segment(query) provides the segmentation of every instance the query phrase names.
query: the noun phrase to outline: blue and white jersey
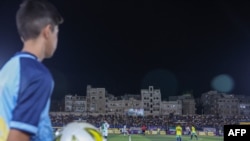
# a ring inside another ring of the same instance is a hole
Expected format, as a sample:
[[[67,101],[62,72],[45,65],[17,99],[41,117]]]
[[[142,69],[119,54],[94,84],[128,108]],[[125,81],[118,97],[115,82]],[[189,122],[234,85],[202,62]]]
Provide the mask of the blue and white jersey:
[[[49,114],[50,103],[50,99],[54,85],[53,79],[50,73],[46,67],[42,63],[38,61],[37,57],[29,53],[25,52],[19,52],[14,56],[1,68],[0,73],[0,141],[4,141],[7,140],[7,136],[10,129],[16,129],[24,131],[31,135],[31,141],[52,141],[54,137],[50,119]]]

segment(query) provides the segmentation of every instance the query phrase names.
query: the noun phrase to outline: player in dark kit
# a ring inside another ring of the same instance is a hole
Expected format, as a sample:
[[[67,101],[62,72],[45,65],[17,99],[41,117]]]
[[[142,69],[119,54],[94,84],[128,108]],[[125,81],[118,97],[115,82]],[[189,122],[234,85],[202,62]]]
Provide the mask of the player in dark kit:
[[[147,128],[146,125],[143,125],[141,128],[143,136],[144,134],[145,136],[145,132]]]

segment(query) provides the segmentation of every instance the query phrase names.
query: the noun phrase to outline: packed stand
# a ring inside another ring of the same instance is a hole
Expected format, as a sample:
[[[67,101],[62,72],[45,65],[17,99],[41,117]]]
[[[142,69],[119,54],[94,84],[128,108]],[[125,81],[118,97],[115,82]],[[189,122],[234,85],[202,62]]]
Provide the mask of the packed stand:
[[[238,124],[239,121],[250,121],[250,117],[248,116],[238,116],[226,117],[222,117],[211,115],[184,115],[162,116],[152,116],[140,117],[109,115],[103,115],[95,116],[87,115],[89,116],[77,115],[72,113],[66,114],[61,114],[60,113],[56,114],[50,115],[53,127],[61,127],[72,121],[85,121],[90,123],[96,126],[97,127],[99,127],[101,123],[104,119],[110,124],[110,128],[121,128],[125,125],[128,127],[140,127],[144,124],[148,127],[155,127],[163,129],[161,130],[165,130],[170,126],[175,126],[175,123],[178,122],[182,123],[184,127],[185,126],[191,123],[192,123],[196,126],[197,130],[202,130],[203,127],[208,127],[217,128],[221,129],[224,125],[233,124]]]

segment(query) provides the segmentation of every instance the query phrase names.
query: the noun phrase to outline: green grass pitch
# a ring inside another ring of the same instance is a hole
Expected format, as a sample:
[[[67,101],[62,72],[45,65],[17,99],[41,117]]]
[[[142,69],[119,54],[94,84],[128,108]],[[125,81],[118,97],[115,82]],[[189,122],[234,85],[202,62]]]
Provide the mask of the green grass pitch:
[[[140,135],[131,135],[131,141],[176,141],[176,139],[174,135],[144,135],[146,136]],[[129,141],[129,138],[130,137],[119,134],[109,134],[108,139],[108,141]],[[198,141],[223,141],[223,137],[209,136],[198,136]],[[190,138],[190,136],[184,135],[182,137],[182,141],[191,141]],[[196,140],[194,137],[192,141],[196,141]]]

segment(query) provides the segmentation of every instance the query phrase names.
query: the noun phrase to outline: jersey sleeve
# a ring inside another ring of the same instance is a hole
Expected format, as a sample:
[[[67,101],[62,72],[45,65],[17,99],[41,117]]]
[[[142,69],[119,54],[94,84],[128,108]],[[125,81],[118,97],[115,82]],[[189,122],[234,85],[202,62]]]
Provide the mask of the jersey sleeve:
[[[51,78],[45,73],[37,73],[31,72],[34,74],[25,75],[21,75],[20,82],[19,91],[18,96],[16,100],[17,103],[14,109],[12,114],[12,118],[10,124],[10,128],[18,129],[26,132],[30,134],[36,134],[38,129],[39,119],[40,121],[41,114],[44,110],[49,99],[53,88],[53,82]]]

